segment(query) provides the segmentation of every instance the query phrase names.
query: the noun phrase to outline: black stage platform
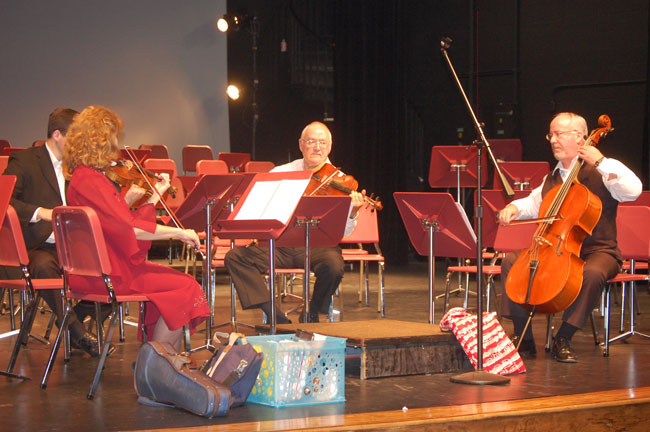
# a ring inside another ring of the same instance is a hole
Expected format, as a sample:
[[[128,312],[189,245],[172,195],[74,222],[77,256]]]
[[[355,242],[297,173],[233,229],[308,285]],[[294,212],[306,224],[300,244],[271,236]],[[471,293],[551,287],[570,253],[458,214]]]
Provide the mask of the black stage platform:
[[[453,384],[449,379],[452,374],[433,374],[371,379],[346,378],[346,403],[277,409],[251,404],[231,410],[226,418],[205,419],[179,410],[138,405],[133,387],[132,364],[139,349],[134,327],[127,327],[127,338],[107,361],[95,398],[92,402],[85,398],[96,362],[78,351],[65,366],[61,357],[57,361],[46,391],[38,386],[50,348],[33,341],[20,354],[15,372],[34,377],[30,382],[0,377],[0,430],[12,431],[167,430],[281,430],[322,428],[329,430],[378,430],[388,428],[392,430],[556,430],[555,426],[564,425],[570,430],[611,430],[622,423],[633,421],[637,428],[627,424],[628,430],[649,430],[650,372],[650,341],[637,337],[630,338],[629,343],[613,343],[609,359],[603,357],[601,347],[595,346],[588,326],[574,337],[574,346],[579,356],[578,364],[560,364],[550,358],[543,348],[546,317],[535,317],[535,332],[538,350],[537,358],[525,360],[528,373],[511,377],[510,384],[503,386],[480,386]],[[403,268],[386,268],[387,318],[425,323],[428,317],[426,264],[419,263]],[[370,308],[358,304],[356,292],[358,275],[350,272],[344,280],[345,319],[349,321],[376,319],[376,287],[374,278]],[[217,275],[218,293],[216,313],[218,323],[227,320],[229,289],[227,276]],[[650,299],[646,284],[638,287],[641,314],[638,318],[637,330],[650,332]],[[14,338],[0,340],[0,367],[5,368]],[[238,317],[243,321],[259,325],[260,313],[245,311]],[[444,266],[437,270],[436,286],[439,292],[443,286]],[[36,334],[42,334],[48,316],[38,316]],[[0,332],[9,330],[9,318],[5,315],[0,318]],[[193,337],[194,345],[200,345],[205,335],[198,333]],[[613,323],[618,319],[620,309],[616,305]],[[441,319],[439,300],[435,319]],[[456,306],[462,302],[461,297],[452,299]],[[597,318],[597,324],[602,333],[602,318]]]

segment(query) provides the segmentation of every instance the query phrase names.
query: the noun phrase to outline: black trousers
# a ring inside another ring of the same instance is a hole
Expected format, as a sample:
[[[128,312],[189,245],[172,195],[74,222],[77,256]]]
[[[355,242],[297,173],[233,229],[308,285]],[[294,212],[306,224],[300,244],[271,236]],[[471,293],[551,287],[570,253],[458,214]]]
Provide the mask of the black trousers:
[[[619,270],[620,264],[616,258],[607,252],[595,252],[581,258],[585,261],[582,286],[579,294],[575,301],[564,311],[562,321],[581,329],[592,311],[598,304],[601,292],[607,280],[614,277]],[[511,252],[506,255],[501,264],[501,278],[503,290],[501,304],[501,315],[512,320],[526,320],[529,312],[525,308],[509,299],[505,293],[505,283],[508,274],[520,252]]]
[[[244,247],[237,247],[226,253],[225,264],[229,272],[242,305],[244,309],[258,307],[262,304],[270,301],[269,294],[263,276],[269,269],[269,250],[254,244]],[[314,272],[316,279],[310,306],[312,312],[328,313],[332,296],[344,276],[344,263],[339,246],[325,248],[315,247],[310,249],[310,269]],[[304,248],[295,248],[277,247],[275,251],[275,262],[276,268],[304,268]]]

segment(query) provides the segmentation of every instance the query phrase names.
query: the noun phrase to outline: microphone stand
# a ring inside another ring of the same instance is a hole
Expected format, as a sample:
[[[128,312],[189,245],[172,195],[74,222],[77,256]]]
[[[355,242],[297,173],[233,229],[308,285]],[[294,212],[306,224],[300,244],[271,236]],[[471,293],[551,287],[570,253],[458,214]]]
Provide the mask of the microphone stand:
[[[478,136],[474,143],[477,147],[477,159],[478,163],[477,176],[477,203],[475,208],[477,233],[477,366],[476,370],[450,377],[450,381],[455,383],[481,385],[501,385],[510,383],[510,379],[500,375],[489,373],[483,370],[483,301],[482,246],[482,219],[483,215],[482,200],[481,158],[483,146],[487,149],[487,153],[495,168],[505,194],[509,198],[514,197],[514,192],[508,183],[496,162],[491,148],[486,137],[460,82],[447,52],[452,40],[447,37],[441,39],[441,51],[446,60],[472,119]]]

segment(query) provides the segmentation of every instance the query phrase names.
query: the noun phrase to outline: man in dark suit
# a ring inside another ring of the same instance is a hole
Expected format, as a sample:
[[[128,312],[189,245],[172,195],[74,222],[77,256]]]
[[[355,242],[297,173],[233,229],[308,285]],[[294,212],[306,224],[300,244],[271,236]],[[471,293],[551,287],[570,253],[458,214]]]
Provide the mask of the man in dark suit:
[[[77,112],[71,109],[57,108],[49,115],[46,145],[38,147],[32,147],[12,154],[4,174],[17,176],[17,182],[10,202],[19,216],[26,245],[29,252],[29,268],[32,278],[59,278],[61,274],[52,228],[52,208],[65,204],[65,181],[62,171],[62,157],[65,144],[67,130]],[[94,336],[86,331],[81,321],[87,316],[92,314],[94,307],[92,303],[80,302],[71,313],[69,328],[71,337],[71,347],[85,351],[95,358],[99,352],[98,341]],[[62,322],[63,316],[62,298],[57,290],[43,290],[38,292],[55,314],[57,326]]]

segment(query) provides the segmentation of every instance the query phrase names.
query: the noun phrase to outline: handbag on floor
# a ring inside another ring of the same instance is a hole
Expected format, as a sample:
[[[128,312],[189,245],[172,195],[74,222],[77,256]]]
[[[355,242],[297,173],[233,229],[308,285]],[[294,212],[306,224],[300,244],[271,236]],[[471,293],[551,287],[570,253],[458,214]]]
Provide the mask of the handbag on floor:
[[[229,388],[231,395],[230,407],[235,407],[244,404],[256,382],[264,357],[262,353],[255,350],[252,345],[248,344],[244,335],[239,333],[231,333],[227,344],[221,345],[218,350],[207,363],[203,366],[202,371],[216,381]]]
[[[146,405],[159,406],[172,406],[184,409],[198,415],[207,417],[222,416],[227,414],[230,404],[230,392],[228,388],[215,381],[199,370],[188,368],[189,358],[178,353],[171,344],[152,341],[143,344],[139,350],[135,366],[134,381],[135,389],[139,397],[138,401]]]

